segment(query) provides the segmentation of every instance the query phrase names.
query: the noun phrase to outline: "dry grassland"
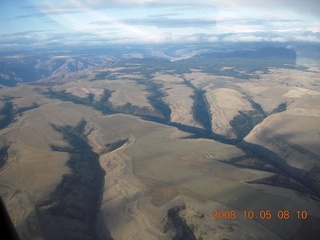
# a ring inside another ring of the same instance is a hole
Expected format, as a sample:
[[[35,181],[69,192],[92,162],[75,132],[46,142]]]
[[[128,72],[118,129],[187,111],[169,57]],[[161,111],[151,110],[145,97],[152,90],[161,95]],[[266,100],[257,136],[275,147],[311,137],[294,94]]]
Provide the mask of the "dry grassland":
[[[114,239],[169,239],[163,231],[168,209],[185,204],[186,208],[180,214],[190,226],[194,226],[195,235],[204,239],[280,239],[291,235],[303,224],[301,220],[277,220],[275,215],[271,220],[251,220],[240,218],[236,220],[212,220],[212,210],[235,210],[242,217],[241,211],[270,210],[275,213],[280,209],[299,210],[308,209],[310,215],[317,217],[320,208],[311,201],[291,190],[256,184],[248,184],[246,181],[268,177],[272,174],[256,170],[235,167],[224,162],[236,157],[244,156],[244,152],[235,146],[223,144],[212,140],[198,139],[180,139],[186,134],[172,127],[145,121],[132,116],[121,114],[106,116],[88,107],[46,98],[29,86],[22,86],[17,88],[1,90],[1,97],[6,95],[16,97],[13,103],[20,107],[27,107],[36,102],[42,106],[26,112],[8,127],[0,131],[1,144],[10,143],[8,162],[0,171],[0,193],[4,200],[15,225],[23,239],[31,239],[26,221],[38,202],[50,194],[61,181],[63,175],[69,173],[70,169],[65,165],[69,156],[65,153],[52,151],[50,145],[66,146],[62,136],[53,130],[51,124],[62,125],[76,125],[83,117],[88,123],[87,128],[92,130],[88,138],[94,150],[99,153],[103,152],[105,145],[123,139],[129,139],[125,145],[113,151],[100,156],[100,163],[106,172],[99,220],[101,229],[107,228]],[[292,70],[272,70],[271,75],[262,76],[262,80],[253,84],[245,83],[233,85],[242,89],[268,112],[273,110],[280,102],[288,102],[287,111],[271,115],[253,129],[245,140],[272,150],[286,160],[289,165],[306,171],[319,164],[311,154],[320,155],[319,145],[320,111],[319,93],[317,89],[306,88],[285,85],[296,72]],[[213,131],[225,135],[233,135],[229,123],[239,112],[252,110],[251,104],[240,91],[223,87],[227,78],[211,76],[195,71],[185,75],[195,86],[206,90],[206,96],[212,116]],[[60,91],[65,89],[70,93],[84,98],[90,93],[95,93],[97,101],[104,88],[113,91],[110,101],[115,105],[120,106],[129,103],[136,106],[150,106],[147,100],[147,93],[143,87],[130,80],[103,81],[67,83],[54,88]],[[165,100],[171,107],[173,121],[197,127],[191,114],[192,102],[192,89],[182,84],[183,79],[177,76],[159,73],[153,80],[164,85],[162,90],[168,95]],[[315,83],[317,74],[306,72],[294,77],[292,84],[301,80],[305,87]],[[268,81],[278,84],[273,88]],[[212,154],[213,158],[206,158],[207,154]],[[297,146],[306,152],[296,150]]]
[[[61,180],[62,175],[68,173],[69,169],[65,165],[68,158],[68,154],[52,152],[49,146],[43,146],[51,141],[45,135],[51,131],[49,126],[45,127],[28,123],[28,119],[24,119],[25,123],[21,124],[19,128],[7,132],[6,137],[7,141],[10,142],[9,157],[6,164],[0,173],[0,192],[5,201],[8,205],[8,210],[18,231],[28,240],[28,232],[26,226],[26,219],[28,215],[35,207],[36,203],[42,199],[53,190]],[[49,138],[56,139],[53,133]],[[39,130],[46,130],[46,132],[42,132]],[[3,196],[3,191],[7,192]],[[35,123],[39,123],[37,120]]]
[[[309,95],[320,98],[320,91],[316,91],[303,88],[297,87],[295,87],[291,89],[286,93],[282,96],[289,98],[301,98],[306,95]]]
[[[319,68],[314,67],[310,66],[307,66],[308,69],[304,70],[288,69],[270,69],[268,74],[260,74],[259,76],[263,82],[267,82],[272,83],[277,85],[290,86],[296,86],[303,87],[309,89],[320,90],[319,82],[319,78],[320,72]]]
[[[167,96],[163,99],[171,109],[171,113],[170,120],[173,122],[180,123],[185,125],[197,127],[202,128],[200,124],[199,124],[194,120],[192,111],[193,103],[193,99],[191,98],[193,94],[193,89],[183,84],[184,80],[180,77],[174,75],[170,75],[161,73],[157,73],[153,79],[155,82],[159,82],[163,85],[162,90]]]
[[[229,137],[235,137],[235,136],[229,123],[233,118],[239,114],[239,111],[248,111],[253,110],[249,101],[239,92],[235,90],[227,88],[214,89],[216,90],[207,91],[205,95],[210,108],[211,115],[212,119],[212,131],[219,134]]]
[[[115,239],[167,239],[167,235],[163,232],[167,210],[175,206],[186,204],[186,209],[180,214],[185,218],[187,223],[195,225],[195,235],[213,239],[220,237],[236,239],[240,236],[253,240],[266,235],[272,239],[277,239],[276,234],[283,236],[292,230],[292,225],[299,227],[300,222],[259,221],[240,219],[232,222],[225,220],[211,220],[212,209],[227,210],[234,209],[238,211],[247,210],[270,209],[275,211],[296,204],[290,197],[265,191],[262,186],[250,186],[244,181],[264,177],[265,173],[253,170],[237,168],[219,161],[243,155],[242,151],[233,146],[225,145],[211,140],[193,139],[179,139],[175,137],[183,134],[175,128],[143,121],[131,116],[119,114],[110,116],[101,116],[98,112],[82,106],[54,100],[40,107],[29,111],[9,128],[5,130],[7,140],[11,142],[10,159],[4,169],[0,172],[1,192],[20,234],[26,238],[30,238],[25,222],[37,202],[51,192],[69,170],[65,165],[68,156],[63,153],[52,152],[48,144],[63,145],[62,137],[51,129],[50,124],[67,125],[76,125],[83,116],[88,122],[88,128],[94,129],[89,137],[91,143],[97,151],[103,149],[103,145],[122,139],[129,138],[128,143],[119,149],[101,156],[100,163],[106,172],[100,219]],[[206,159],[207,152],[213,154],[214,158]],[[13,180],[12,176],[19,176]],[[304,203],[301,198],[299,203]]]
[[[183,83],[183,79],[180,77],[173,74],[157,73],[155,75],[154,73],[154,78],[151,80],[157,81],[163,84],[168,83],[166,84],[170,83],[172,84]]]
[[[153,239],[167,239],[159,229],[164,226],[163,220],[169,208],[185,203],[187,207],[183,213],[188,223],[197,224],[195,234],[202,237],[206,231],[210,239],[220,236],[236,239],[241,235],[249,239],[255,239],[259,236],[268,236],[277,240],[276,234],[283,236],[292,234],[292,226],[298,228],[302,221],[279,221],[275,219],[267,222],[241,219],[231,222],[235,225],[230,225],[230,221],[217,220],[213,221],[210,216],[212,209],[234,209],[239,211],[268,209],[275,212],[288,206],[298,208],[303,203],[313,209],[315,208],[289,190],[291,196],[273,191],[279,188],[259,186],[249,185],[244,181],[270,176],[270,174],[254,170],[236,168],[219,161],[244,154],[237,148],[208,140],[177,139],[173,137],[178,130],[155,123],[146,122],[124,115],[116,115],[108,117],[91,118],[93,124],[97,124],[96,138],[101,142],[111,142],[118,138],[129,138],[129,142],[122,148],[102,156],[100,161],[107,173],[102,208],[104,220],[109,229],[110,233],[120,239],[146,238]],[[207,153],[213,153],[214,159],[205,158]],[[132,232],[130,236],[127,231],[122,231],[123,227]],[[204,218],[195,217],[204,214]],[[224,231],[232,227],[233,231]],[[204,225],[207,231],[201,230]],[[149,229],[144,231],[140,229]]]
[[[135,82],[131,80],[110,80],[106,81],[82,82],[74,83],[70,83],[55,87],[56,90],[59,91],[66,90],[66,92],[82,98],[87,98],[89,93],[95,94],[95,100],[99,101],[103,95],[104,88],[112,92],[111,96],[109,100],[114,106],[122,106],[128,103],[132,104],[133,106],[146,107],[151,107],[147,99],[148,95],[143,85],[139,85]]]
[[[57,101],[51,101],[38,94],[36,98],[37,102],[44,105],[28,111],[21,116],[10,126],[0,131],[1,138],[10,144],[8,161],[0,171],[0,194],[4,201],[15,225],[20,235],[21,239],[30,239],[29,230],[27,219],[34,210],[37,203],[47,197],[56,187],[61,181],[63,175],[68,174],[71,170],[65,165],[69,157],[67,153],[61,152],[55,152],[51,150],[50,144],[55,144],[61,146],[66,145],[61,136],[52,129],[51,124],[64,125],[75,125],[80,119],[96,112],[90,110],[86,111],[83,107],[74,104]],[[16,95],[18,103],[35,99],[30,94],[30,89],[27,85],[19,88],[20,96]]]
[[[94,94],[95,95],[94,98],[96,101],[99,101],[103,95],[103,89],[96,88],[78,87],[74,86],[76,87],[69,87],[65,89],[66,93],[68,93],[81,98],[87,98],[90,93]]]
[[[184,74],[184,77],[190,81],[193,85],[199,89],[210,89],[222,87],[226,86],[228,83],[234,80],[234,78],[230,77],[218,76],[210,75],[206,73],[204,73],[198,70],[192,70],[192,72],[190,73]]]
[[[134,82],[133,81],[129,81],[125,82],[121,81],[114,89],[110,89],[110,90],[114,90],[116,92],[113,92],[111,97],[109,100],[113,105],[118,106],[122,106],[126,104],[127,103],[129,103],[135,106],[144,107],[148,107],[152,108],[147,99],[148,95],[145,90],[145,87],[138,85]]]
[[[287,103],[287,108],[285,112],[272,115],[260,124],[256,126],[252,132],[247,136],[246,141],[259,144],[277,153],[285,159],[290,160],[290,165],[295,166],[301,169],[309,169],[316,164],[307,153],[300,152],[299,147],[318,155],[320,155],[318,144],[320,140],[320,132],[317,130],[320,129],[320,92],[317,87],[309,88],[286,86],[277,86],[272,87],[271,83],[262,83],[255,86],[270,86],[263,91],[255,92],[255,88],[250,88],[248,84],[240,86],[242,89],[246,89],[257,102],[262,103],[264,109],[270,110],[283,101]],[[281,81],[291,83],[299,80],[304,85],[315,82],[319,76],[319,72],[309,72],[281,69],[283,70],[272,70],[272,74],[268,75],[268,79],[263,78],[263,81],[278,81],[277,77],[280,77]],[[272,107],[267,108],[267,104]]]
[[[137,73],[135,74],[122,74],[117,76],[117,79],[122,80],[129,80],[131,79],[138,80],[146,78],[144,76]]]
[[[248,142],[261,145],[274,152],[287,161],[289,165],[299,169],[308,170],[317,165],[319,161],[308,155],[308,152],[302,151],[298,148],[302,148],[319,156],[320,154],[319,148],[320,132],[316,129],[320,129],[320,121],[319,116],[298,115],[292,114],[289,112],[276,114],[269,117],[260,124],[256,126],[253,130],[245,139]],[[295,108],[294,113],[298,110]]]
[[[189,126],[193,126],[201,128],[201,126],[194,120],[192,112],[193,103],[193,99],[190,97],[193,95],[193,91],[191,88],[184,85],[176,84],[165,84],[164,87],[166,90],[163,91],[168,95],[165,97],[165,101],[169,106],[171,110],[171,114],[170,118],[172,122],[175,122],[187,125]]]
[[[268,113],[272,112],[279,104],[283,102],[287,102],[290,103],[292,99],[287,99],[282,96],[288,91],[289,87],[285,86],[279,86],[264,82],[256,83],[258,82],[249,82],[247,83],[240,83],[236,84],[236,86],[241,88],[241,92],[242,91],[252,98],[256,103],[260,104],[264,111]]]
[[[103,132],[108,136],[108,131],[112,131],[106,123],[110,121],[115,128],[116,133],[118,128],[127,122],[131,122],[131,124],[126,124],[127,129],[122,129],[121,138],[128,134],[132,134],[128,143],[120,149],[102,156],[100,161],[107,173],[106,178],[106,183],[102,206],[103,216],[111,234],[117,239],[133,239],[133,237],[140,239],[166,239],[162,232],[163,225],[167,210],[172,207],[190,201],[190,206],[194,206],[194,201],[182,195],[192,196],[197,199],[201,199],[202,203],[197,206],[202,208],[196,210],[206,214],[206,219],[210,219],[210,215],[211,209],[205,201],[203,197],[171,181],[155,178],[155,169],[159,168],[159,164],[163,165],[157,174],[163,174],[171,169],[177,167],[175,175],[184,175],[184,171],[181,167],[168,164],[162,160],[167,158],[170,159],[170,155],[179,153],[182,147],[184,152],[191,144],[184,147],[184,140],[172,139],[174,133],[171,128],[156,124],[139,121],[133,118],[127,118],[123,115],[118,115],[107,118],[101,118],[94,120],[101,126],[107,127]],[[224,206],[218,203],[211,202],[210,207],[222,208]],[[177,157],[172,162],[186,161]],[[235,150],[232,154],[238,155],[241,151]],[[142,155],[136,156],[132,151],[137,152]],[[203,209],[204,204],[207,206],[208,212]],[[195,160],[195,165],[202,165]],[[180,144],[174,145],[178,141],[182,141]],[[124,226],[128,231],[122,231]],[[149,229],[146,231],[141,231],[141,229]],[[208,231],[208,236],[212,234]]]

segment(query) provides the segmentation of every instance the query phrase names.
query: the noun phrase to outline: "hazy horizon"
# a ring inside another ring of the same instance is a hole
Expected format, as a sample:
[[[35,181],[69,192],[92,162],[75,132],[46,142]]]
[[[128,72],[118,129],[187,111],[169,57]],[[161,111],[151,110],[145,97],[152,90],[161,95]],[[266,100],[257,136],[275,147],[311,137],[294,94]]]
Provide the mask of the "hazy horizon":
[[[9,1],[4,0],[1,4],[1,13],[0,48],[15,49],[47,47],[94,46],[138,44],[185,44],[237,42],[268,42],[283,43],[297,42],[320,43],[320,18],[318,14],[319,7],[317,1],[290,1],[284,0],[260,1],[256,3],[246,0],[237,1],[231,0],[225,2],[202,0],[194,2],[188,0],[171,2],[154,0],[148,1],[100,1],[46,0],[37,1],[33,0]]]

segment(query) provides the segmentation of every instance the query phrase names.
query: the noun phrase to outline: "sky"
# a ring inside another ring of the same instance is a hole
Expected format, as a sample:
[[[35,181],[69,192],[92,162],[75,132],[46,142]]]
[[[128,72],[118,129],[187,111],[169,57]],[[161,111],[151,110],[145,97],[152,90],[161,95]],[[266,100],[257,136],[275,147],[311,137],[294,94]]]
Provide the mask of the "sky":
[[[0,0],[0,49],[31,48],[65,46],[101,46],[117,44],[186,44],[232,42],[291,42],[295,41],[320,43],[320,0],[258,0],[191,0]]]

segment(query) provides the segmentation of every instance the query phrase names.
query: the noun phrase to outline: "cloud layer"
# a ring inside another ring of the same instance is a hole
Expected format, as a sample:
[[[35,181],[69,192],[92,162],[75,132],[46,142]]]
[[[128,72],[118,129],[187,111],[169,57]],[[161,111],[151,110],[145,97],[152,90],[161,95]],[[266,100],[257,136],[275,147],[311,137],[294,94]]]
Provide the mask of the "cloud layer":
[[[61,1],[44,1],[48,4],[39,4],[38,5],[39,1],[33,0],[37,8],[45,9],[60,8],[83,8],[83,7],[95,9],[108,8],[116,8],[157,7],[171,7],[175,6],[182,7],[180,6],[197,7],[231,8],[261,8],[270,10],[274,10],[278,8],[283,8],[300,13],[312,13],[318,16],[320,8],[318,0],[267,0],[258,1],[252,0],[200,0],[195,1],[193,0],[174,0],[176,1],[168,0],[107,0],[109,1],[101,0],[87,0],[77,1],[73,0]]]
[[[2,28],[0,28],[0,47],[4,48],[57,46],[121,44],[198,43],[229,42],[292,42],[296,41],[311,42],[320,42],[320,21],[318,1],[312,0],[270,0],[266,1],[240,0],[200,0],[196,1],[186,0],[111,0],[107,1],[103,0],[24,0],[7,2],[4,6],[9,10],[4,9],[0,10]],[[19,7],[13,3],[20,3]]]

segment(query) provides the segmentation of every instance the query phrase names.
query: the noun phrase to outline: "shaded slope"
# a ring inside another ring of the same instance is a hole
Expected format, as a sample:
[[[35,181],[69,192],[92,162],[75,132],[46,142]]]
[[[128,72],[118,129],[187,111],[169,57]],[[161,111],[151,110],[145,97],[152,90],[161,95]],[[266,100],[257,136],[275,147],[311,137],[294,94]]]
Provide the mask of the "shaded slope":
[[[261,159],[272,166],[280,171],[283,176],[279,177],[273,177],[269,179],[258,180],[262,183],[270,185],[274,185],[293,189],[297,191],[301,191],[303,193],[308,193],[313,195],[320,199],[320,177],[319,179],[320,171],[320,167],[315,167],[308,171],[305,171],[291,166],[282,158],[276,153],[270,150],[265,147],[260,145],[247,142],[243,140],[237,146],[243,150]],[[276,183],[276,185],[274,181],[277,179],[282,181]],[[317,156],[319,160],[320,158]]]
[[[164,232],[168,235],[169,235],[172,240],[196,240],[195,236],[193,232],[186,223],[184,219],[179,215],[179,212],[185,209],[186,207],[187,206],[184,205],[180,206],[174,207],[168,210],[167,215],[167,222],[165,226]]]
[[[36,208],[40,226],[44,235],[44,239],[97,239],[96,228],[96,222],[98,211],[100,205],[101,191],[104,181],[104,172],[99,163],[99,155],[93,152],[87,141],[84,131],[86,123],[83,119],[77,126],[52,126],[56,131],[62,134],[64,140],[68,142],[70,146],[66,147],[56,146],[52,146],[53,151],[60,151],[67,152],[71,155],[66,165],[71,169],[71,174],[64,175],[61,182],[48,199],[38,204]]]

